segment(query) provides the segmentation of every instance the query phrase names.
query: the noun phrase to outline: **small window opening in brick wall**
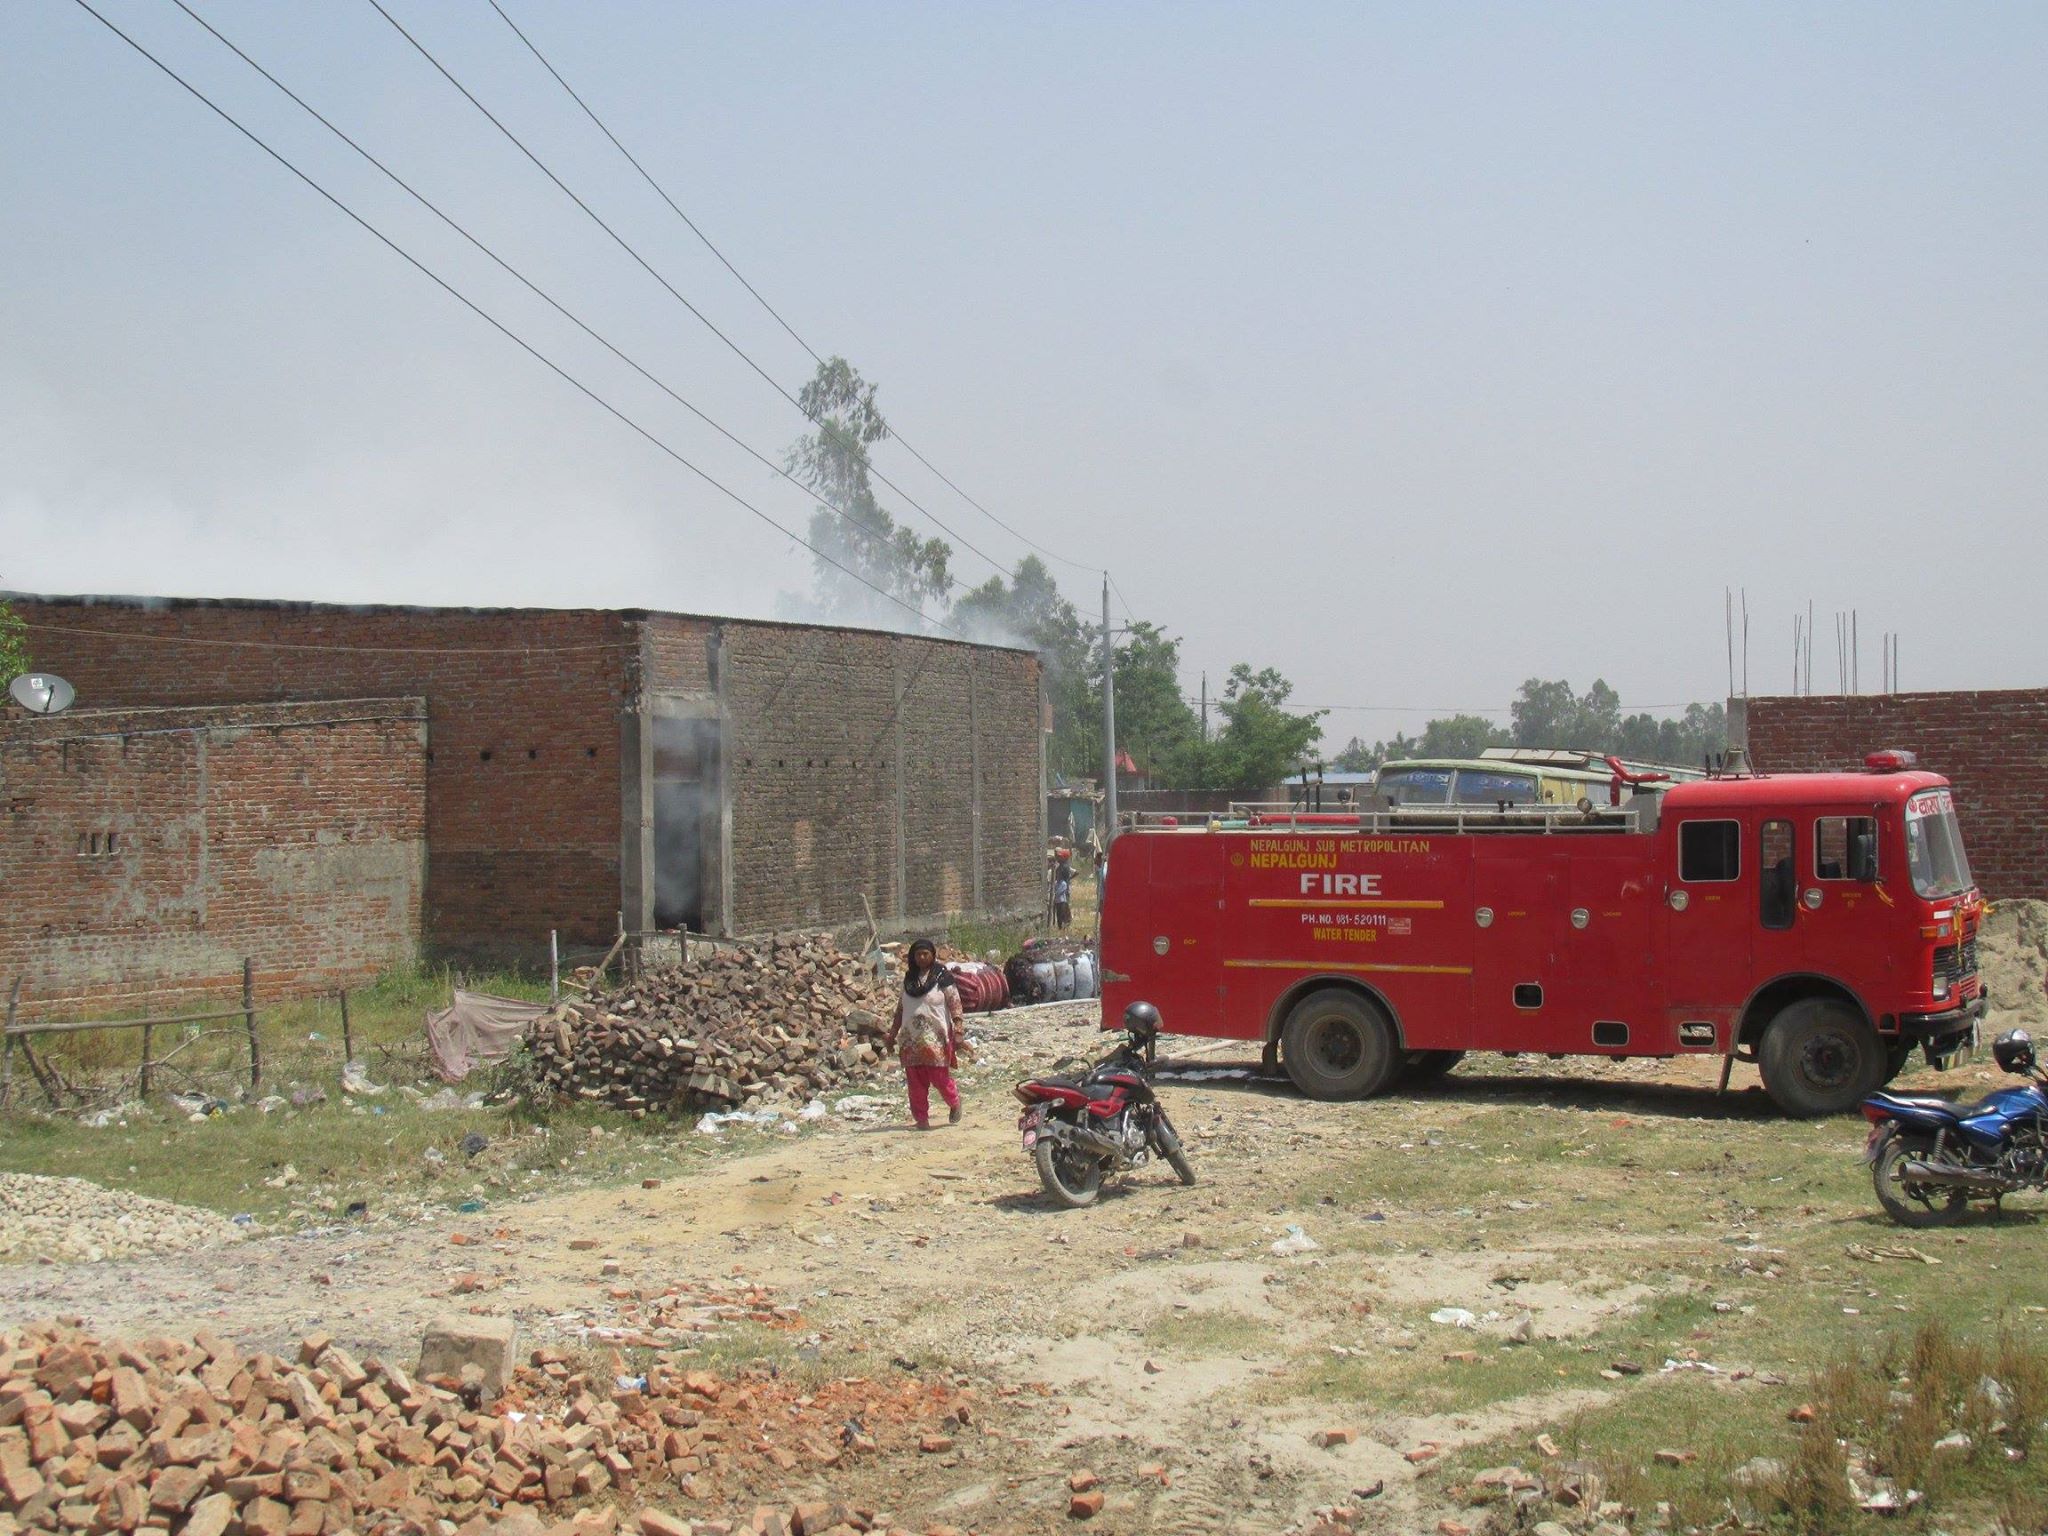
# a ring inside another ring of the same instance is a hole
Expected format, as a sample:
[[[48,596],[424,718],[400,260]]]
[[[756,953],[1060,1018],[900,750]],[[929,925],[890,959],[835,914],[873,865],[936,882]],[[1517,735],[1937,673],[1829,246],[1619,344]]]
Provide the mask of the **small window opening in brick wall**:
[[[492,749],[487,748],[485,749],[480,749],[478,756],[480,761],[488,762],[492,760],[493,754]]]
[[[118,834],[112,830],[81,832],[78,836],[77,855],[82,858],[101,858],[114,856],[118,851]]]

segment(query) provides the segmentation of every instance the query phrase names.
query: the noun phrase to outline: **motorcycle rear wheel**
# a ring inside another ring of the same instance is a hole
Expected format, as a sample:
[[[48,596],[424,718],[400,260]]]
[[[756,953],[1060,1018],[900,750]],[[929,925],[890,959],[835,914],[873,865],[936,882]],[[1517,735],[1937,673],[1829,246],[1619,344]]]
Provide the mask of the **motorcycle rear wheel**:
[[[1912,1229],[1949,1225],[1961,1220],[1967,1211],[1968,1199],[1964,1191],[1940,1186],[1912,1184],[1901,1180],[1898,1166],[1908,1159],[1930,1156],[1934,1145],[1925,1137],[1910,1137],[1894,1132],[1883,1141],[1872,1169],[1873,1186],[1880,1204],[1893,1222]]]
[[[1041,1139],[1033,1150],[1041,1182],[1046,1192],[1067,1208],[1081,1208],[1093,1204],[1100,1190],[1102,1175],[1101,1161],[1069,1148],[1057,1140]]]

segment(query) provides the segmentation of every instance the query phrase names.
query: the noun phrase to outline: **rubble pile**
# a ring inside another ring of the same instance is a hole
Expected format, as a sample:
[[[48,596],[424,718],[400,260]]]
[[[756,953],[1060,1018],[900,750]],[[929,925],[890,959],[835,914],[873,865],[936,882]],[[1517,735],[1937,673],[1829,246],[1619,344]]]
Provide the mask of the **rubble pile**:
[[[874,1528],[878,1512],[828,1501],[757,1509],[749,1522],[702,1517],[757,1503],[755,1489],[821,1476],[883,1454],[929,1452],[976,1419],[971,1394],[936,1381],[843,1379],[805,1385],[763,1367],[729,1377],[657,1363],[642,1377],[598,1378],[559,1350],[537,1349],[488,1403],[495,1368],[465,1362],[459,1374],[416,1377],[392,1364],[356,1359],[323,1334],[304,1339],[295,1361],[260,1352],[246,1357],[215,1335],[112,1343],[54,1326],[0,1336],[0,1531],[182,1532],[182,1536],[338,1536],[417,1536],[522,1531],[614,1530],[620,1504],[645,1506],[635,1524],[648,1531],[713,1533],[741,1529],[842,1536]],[[510,1327],[483,1339],[510,1349]]]
[[[244,1231],[219,1213],[155,1200],[78,1179],[0,1171],[0,1260],[44,1259],[85,1262],[232,1243],[244,1237]]]
[[[830,935],[804,933],[721,947],[706,955],[645,972],[636,982],[555,1008],[534,1023],[526,1039],[538,1091],[642,1115],[652,1109],[721,1108],[776,1093],[805,1097],[841,1083],[877,1062],[891,1002],[888,992],[858,959],[840,950]]]

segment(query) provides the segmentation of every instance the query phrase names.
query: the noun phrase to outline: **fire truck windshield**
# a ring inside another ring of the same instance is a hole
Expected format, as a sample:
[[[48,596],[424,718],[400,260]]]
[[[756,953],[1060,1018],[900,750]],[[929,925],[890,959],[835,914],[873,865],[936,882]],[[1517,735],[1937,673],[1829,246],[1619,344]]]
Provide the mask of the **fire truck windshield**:
[[[1972,886],[1972,876],[1955,815],[1951,791],[1945,789],[1928,790],[1909,799],[1905,809],[1905,824],[1909,867],[1915,892],[1923,898],[1937,898],[1961,893]]]

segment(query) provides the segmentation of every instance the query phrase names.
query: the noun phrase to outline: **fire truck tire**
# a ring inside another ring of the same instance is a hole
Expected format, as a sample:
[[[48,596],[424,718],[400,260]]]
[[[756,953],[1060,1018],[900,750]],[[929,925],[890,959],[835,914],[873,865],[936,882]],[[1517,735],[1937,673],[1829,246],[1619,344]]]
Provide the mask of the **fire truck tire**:
[[[1849,1112],[1886,1080],[1888,1061],[1884,1043],[1855,1011],[1836,999],[1815,997],[1793,1002],[1778,1013],[1764,1031],[1758,1054],[1765,1089],[1782,1110],[1796,1117],[1809,1118]]]
[[[1409,1052],[1400,1080],[1405,1085],[1423,1085],[1437,1081],[1447,1074],[1463,1060],[1466,1053],[1460,1050],[1421,1050]]]
[[[1330,988],[1310,993],[1291,1008],[1281,1032],[1282,1063],[1293,1082],[1307,1096],[1325,1101],[1367,1097],[1383,1088],[1402,1064],[1392,1026],[1378,1005],[1348,990]]]

